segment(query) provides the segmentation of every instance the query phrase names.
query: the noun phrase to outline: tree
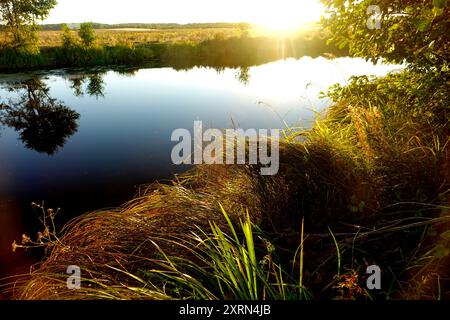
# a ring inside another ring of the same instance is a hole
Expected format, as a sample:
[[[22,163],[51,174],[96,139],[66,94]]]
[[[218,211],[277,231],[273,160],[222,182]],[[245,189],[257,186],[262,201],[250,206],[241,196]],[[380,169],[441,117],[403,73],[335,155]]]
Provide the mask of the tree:
[[[78,126],[77,122],[80,116],[78,113],[66,106],[49,95],[49,89],[40,79],[32,79],[18,86],[11,87],[18,95],[18,99],[14,100],[10,100],[7,104],[0,103],[0,123],[13,128],[20,133],[20,138],[28,149],[34,150],[38,152],[53,155],[59,148],[63,147],[66,142],[77,130]]]
[[[82,40],[83,44],[87,47],[91,46],[93,43],[95,39],[95,32],[93,27],[93,23],[88,22],[90,23],[83,23],[81,24],[78,32],[79,36]]]
[[[61,27],[61,37],[63,48],[70,48],[76,45],[76,41],[74,37],[73,36],[72,32],[67,24],[62,24]]]
[[[327,10],[325,17],[322,22],[329,32],[332,41],[342,48],[349,47],[351,55],[364,57],[373,61],[383,58],[391,62],[400,63],[405,60],[415,66],[433,68],[443,71],[448,70],[450,44],[448,31],[450,27],[450,16],[448,0],[322,0]]]
[[[36,21],[45,19],[48,15],[51,9],[55,7],[57,3],[57,0],[0,0],[0,20],[5,26],[5,31],[9,32],[12,36],[13,46],[19,48],[28,46],[34,43],[36,39],[35,35],[36,27]]]

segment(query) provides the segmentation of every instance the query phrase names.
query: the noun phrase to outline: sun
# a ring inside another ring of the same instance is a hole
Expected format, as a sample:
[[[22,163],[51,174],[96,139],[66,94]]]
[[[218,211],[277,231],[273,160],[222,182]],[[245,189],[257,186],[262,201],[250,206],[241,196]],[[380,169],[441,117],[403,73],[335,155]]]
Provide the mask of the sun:
[[[313,22],[318,22],[323,11],[323,7],[318,0],[280,0],[276,1],[262,1],[255,12],[253,20],[254,24],[268,31],[277,32],[284,32],[293,31]]]

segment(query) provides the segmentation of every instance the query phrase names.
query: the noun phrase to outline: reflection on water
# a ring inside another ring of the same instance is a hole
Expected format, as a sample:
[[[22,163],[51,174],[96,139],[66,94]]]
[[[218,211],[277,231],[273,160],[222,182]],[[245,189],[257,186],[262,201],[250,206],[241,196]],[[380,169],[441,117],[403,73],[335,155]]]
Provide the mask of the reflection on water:
[[[103,80],[103,74],[99,72],[91,74],[85,75],[79,74],[68,77],[75,96],[80,97],[84,95],[85,93],[91,96],[100,97],[104,97],[104,90],[105,84]],[[85,91],[83,89],[86,83],[87,83]]]
[[[309,127],[317,111],[326,107],[327,101],[318,98],[319,93],[334,83],[344,84],[353,75],[382,75],[398,67],[380,64],[374,65],[361,59],[342,58],[333,60],[305,57],[299,60],[290,59],[253,67],[243,65],[238,68],[226,68],[218,66],[211,68],[196,67],[188,70],[178,70],[171,68],[109,70],[76,72],[58,71],[35,74],[0,75],[0,237],[0,277],[12,271],[14,264],[23,268],[18,255],[11,255],[11,240],[20,238],[22,231],[32,235],[39,223],[30,207],[30,202],[46,201],[46,207],[63,209],[62,217],[66,220],[86,211],[119,205],[133,197],[139,185],[159,179],[170,179],[174,173],[184,171],[187,167],[174,167],[169,160],[173,143],[169,140],[174,129],[183,128],[192,130],[194,120],[201,120],[211,128],[228,128],[235,125],[245,129],[271,129],[282,128],[285,120],[289,125]]]
[[[54,154],[58,148],[63,147],[68,138],[74,134],[77,130],[77,121],[80,115],[74,111],[49,96],[49,88],[40,80],[32,79],[20,85],[9,87],[9,91],[18,91],[18,98],[15,100],[11,99],[7,104],[0,104],[0,123],[15,129],[19,134],[21,140],[26,148],[50,155]]]
[[[249,85],[250,81],[250,68],[248,67],[241,67],[237,73],[236,75],[236,79],[241,83],[246,86]]]

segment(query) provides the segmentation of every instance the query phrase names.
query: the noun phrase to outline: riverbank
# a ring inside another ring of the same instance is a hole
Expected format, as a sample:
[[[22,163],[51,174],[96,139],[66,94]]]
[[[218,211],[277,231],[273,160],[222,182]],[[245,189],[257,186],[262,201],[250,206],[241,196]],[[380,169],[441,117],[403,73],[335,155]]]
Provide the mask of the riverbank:
[[[226,67],[232,67],[253,66],[290,57],[298,58],[305,55],[313,56],[326,55],[345,56],[345,51],[327,45],[325,40],[315,37],[307,39],[303,36],[299,36],[282,40],[278,37],[256,37],[237,36],[233,37],[198,40],[163,41],[159,42],[134,43],[125,41],[114,45],[99,44],[88,47],[75,43],[69,46],[45,46],[36,51],[21,51],[11,48],[0,48],[0,72],[12,72],[64,68],[112,66],[122,65],[135,66],[149,65],[162,66],[173,66],[181,69],[195,66]]]
[[[121,208],[88,214],[76,219],[59,232],[48,225],[35,243],[46,246],[51,252],[46,260],[29,275],[17,278],[12,292],[16,298],[27,299],[298,299],[368,299],[381,298],[424,299],[449,298],[450,241],[449,236],[449,141],[446,86],[448,74],[430,75],[407,71],[378,79],[357,78],[347,87],[334,87],[328,95],[334,103],[316,122],[312,130],[303,132],[288,130],[286,140],[281,145],[279,174],[272,177],[261,177],[257,166],[202,166],[173,180],[171,184],[154,184],[132,201]],[[378,291],[365,290],[366,267],[375,264],[382,269],[382,289]],[[83,279],[81,290],[67,290],[67,265],[80,265]],[[34,244],[26,237],[23,244],[17,241],[15,249]],[[54,212],[39,208],[50,222]]]

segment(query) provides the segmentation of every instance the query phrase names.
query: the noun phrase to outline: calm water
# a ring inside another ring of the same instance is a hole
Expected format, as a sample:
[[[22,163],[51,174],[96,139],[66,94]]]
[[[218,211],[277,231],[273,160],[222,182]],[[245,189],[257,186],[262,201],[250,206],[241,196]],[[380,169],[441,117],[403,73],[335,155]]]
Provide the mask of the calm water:
[[[201,120],[210,128],[227,128],[237,126],[244,128],[283,128],[281,118],[292,125],[309,126],[316,110],[321,111],[329,103],[318,98],[319,92],[338,82],[344,84],[352,75],[383,75],[397,67],[382,64],[374,65],[359,59],[341,58],[333,60],[306,57],[299,60],[286,60],[250,68],[216,70],[208,68],[195,68],[185,71],[177,71],[170,68],[71,73],[62,71],[32,74],[0,75],[0,103],[5,105],[0,113],[0,277],[12,273],[26,271],[27,265],[32,260],[29,254],[11,253],[11,243],[25,232],[33,234],[39,226],[36,214],[30,207],[31,202],[45,202],[47,207],[63,208],[62,222],[86,211],[121,205],[135,194],[139,185],[159,179],[170,179],[174,173],[187,169],[171,166],[170,153],[174,144],[170,140],[171,132],[178,128],[192,129],[194,120]]]

